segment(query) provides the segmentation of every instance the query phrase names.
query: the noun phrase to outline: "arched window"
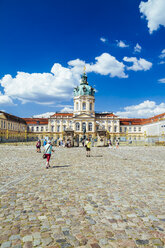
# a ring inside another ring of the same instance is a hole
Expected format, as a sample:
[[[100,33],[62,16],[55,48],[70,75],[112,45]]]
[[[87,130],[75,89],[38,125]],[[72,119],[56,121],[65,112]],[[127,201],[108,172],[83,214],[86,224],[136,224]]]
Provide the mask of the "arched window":
[[[80,129],[80,123],[78,121],[76,124],[76,131],[79,131]]]
[[[88,125],[88,130],[91,131],[92,131],[92,123],[90,121]]]
[[[83,105],[83,110],[86,110],[86,103],[84,101],[83,103],[82,107]]]
[[[37,125],[36,130],[37,131],[39,131],[39,127]]]
[[[114,126],[114,132],[117,132],[117,126]]]
[[[90,103],[90,111],[92,111],[92,103]]]
[[[109,132],[111,132],[111,126],[109,126],[108,129]]]

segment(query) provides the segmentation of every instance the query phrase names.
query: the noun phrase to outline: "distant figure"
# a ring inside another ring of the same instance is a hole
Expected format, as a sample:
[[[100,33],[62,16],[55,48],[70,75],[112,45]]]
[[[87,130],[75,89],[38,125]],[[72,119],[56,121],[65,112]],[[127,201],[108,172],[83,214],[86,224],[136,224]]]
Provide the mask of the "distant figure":
[[[109,140],[109,148],[112,148],[113,147],[112,144],[111,140]]]
[[[47,143],[46,138],[43,143],[43,145],[44,147]]]
[[[90,157],[91,145],[91,141],[88,139],[87,139],[85,144],[86,148],[86,157]]]
[[[116,139],[116,148],[119,148],[119,139]]]
[[[51,152],[55,152],[54,151],[52,148],[52,146],[51,141],[48,141],[48,145],[47,143],[44,147],[45,153],[47,160],[46,165],[46,169],[47,169],[50,167],[49,160],[50,162]]]
[[[36,146],[37,150],[37,152],[41,153],[41,148],[40,150],[41,146],[41,141],[38,139]]]

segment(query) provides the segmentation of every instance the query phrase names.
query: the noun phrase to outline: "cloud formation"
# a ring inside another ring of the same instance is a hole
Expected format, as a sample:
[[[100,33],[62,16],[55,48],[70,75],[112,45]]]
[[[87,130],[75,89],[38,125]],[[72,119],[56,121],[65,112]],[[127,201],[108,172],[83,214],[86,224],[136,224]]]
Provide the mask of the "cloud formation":
[[[124,108],[124,111],[119,111],[115,113],[118,116],[125,118],[142,118],[151,117],[165,112],[165,103],[158,104],[154,101],[147,100],[137,105],[128,106]]]
[[[161,59],[165,58],[165,49],[163,49],[159,57]]]
[[[51,71],[47,73],[37,73],[17,72],[17,76],[13,77],[9,74],[5,75],[0,81],[1,88],[3,86],[4,95],[0,94],[0,103],[6,105],[12,105],[14,99],[19,99],[22,103],[33,102],[39,104],[50,105],[64,101],[72,100],[73,94],[73,88],[79,85],[84,66],[86,66],[86,72],[89,73],[93,72],[102,75],[106,75],[110,77],[127,78],[126,69],[135,71],[140,70],[149,70],[153,64],[143,59],[137,60],[137,57],[129,58],[125,57],[123,60],[127,62],[132,62],[134,66],[127,67],[123,62],[118,61],[115,57],[108,53],[104,53],[96,57],[94,62],[88,63],[82,60],[78,59],[68,61],[68,67],[65,67],[58,63],[55,63],[51,69]]]
[[[144,59],[140,58],[139,60],[135,57],[129,57],[131,58],[125,57],[123,59],[124,61],[133,63],[133,65],[131,66],[127,66],[127,70],[140,71],[144,70],[145,71],[149,70],[150,68],[151,70],[152,64],[152,63]]]
[[[124,41],[120,41],[122,40],[118,41],[117,39],[117,46],[121,48],[125,48],[130,46],[126,44],[125,45]]]
[[[142,49],[142,47],[137,43],[135,47],[134,48],[134,52],[136,53],[140,53]]]
[[[101,37],[100,39],[104,44],[107,40],[107,39],[103,37]]]
[[[12,98],[7,95],[5,95],[0,92],[0,106],[9,106],[16,105],[12,102],[14,101],[11,99]]]
[[[163,78],[161,79],[157,80],[161,83],[165,83],[165,78]]]
[[[46,112],[46,113],[35,115],[33,115],[33,118],[48,118],[52,115],[56,113],[54,112]]]
[[[152,32],[156,30],[161,26],[159,25],[161,25],[165,27],[165,1],[163,0],[149,0],[146,2],[141,1],[140,5],[139,6],[140,12],[142,13],[143,17],[145,17],[148,22],[147,26],[148,26],[150,34],[154,33]]]

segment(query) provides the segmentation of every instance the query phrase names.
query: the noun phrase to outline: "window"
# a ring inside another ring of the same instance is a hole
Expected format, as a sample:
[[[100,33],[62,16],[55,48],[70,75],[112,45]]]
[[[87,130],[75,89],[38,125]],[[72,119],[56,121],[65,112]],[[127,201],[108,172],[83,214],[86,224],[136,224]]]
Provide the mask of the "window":
[[[1,121],[1,128],[3,128],[3,121]]]
[[[122,132],[122,127],[120,127],[120,132]]]
[[[109,132],[111,132],[111,126],[109,126],[108,129]]]
[[[92,131],[92,125],[91,121],[88,125],[88,130],[91,131]]]
[[[108,120],[109,125],[111,122],[111,120]]]
[[[37,131],[39,131],[39,127],[37,125],[36,130]]]
[[[57,132],[60,132],[60,125],[58,125],[57,128]]]
[[[66,122],[66,120],[63,120],[63,124],[67,123]]]
[[[76,104],[76,110],[80,109],[79,108],[79,104],[77,102]]]
[[[54,132],[54,126],[51,126],[51,132]]]
[[[80,129],[80,123],[77,122],[76,125],[76,131],[79,131]]]
[[[11,130],[12,128],[12,122],[11,124]]]
[[[115,124],[118,122],[115,120],[114,123]]]
[[[124,132],[127,132],[127,127],[124,127]]]
[[[136,127],[134,127],[134,132],[136,132]]]
[[[105,121],[102,121],[102,123],[105,123]]]
[[[6,126],[5,124],[6,124],[4,120],[4,130]]]
[[[132,130],[131,126],[130,128],[129,126],[129,132],[133,131]]]
[[[66,129],[66,125],[63,126],[63,131],[67,130]]]
[[[96,130],[100,129],[99,128],[98,124],[96,127]]]
[[[83,106],[83,110],[86,110],[86,103],[84,102],[82,106]]]
[[[41,128],[41,131],[43,131],[43,125]]]
[[[139,127],[139,132],[141,132],[141,127]]]
[[[92,103],[90,103],[90,111],[92,111]]]
[[[60,120],[57,120],[58,125],[60,122]]]
[[[8,129],[10,129],[10,123],[8,123]]]
[[[46,131],[48,131],[48,127],[46,125]]]
[[[33,132],[34,131],[34,127],[31,127],[31,131]]]
[[[117,126],[114,126],[114,132],[117,132]]]

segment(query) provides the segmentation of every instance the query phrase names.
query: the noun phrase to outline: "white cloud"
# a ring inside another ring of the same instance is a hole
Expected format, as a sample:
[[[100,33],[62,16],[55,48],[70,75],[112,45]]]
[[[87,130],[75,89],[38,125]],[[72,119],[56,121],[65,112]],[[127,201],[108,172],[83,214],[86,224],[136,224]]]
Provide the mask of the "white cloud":
[[[53,105],[53,104],[72,99],[73,95],[73,88],[79,85],[84,66],[86,66],[86,72],[91,73],[89,72],[97,73],[101,75],[107,75],[111,77],[126,78],[129,76],[125,73],[125,70],[148,70],[153,64],[143,59],[138,60],[135,58],[129,58],[125,57],[124,61],[133,63],[134,66],[128,67],[122,62],[118,61],[115,57],[108,53],[104,53],[97,57],[96,56],[94,63],[86,63],[85,61],[78,59],[68,61],[68,67],[63,67],[60,63],[55,63],[51,69],[51,72],[45,73],[35,73],[17,72],[17,75],[14,77],[8,74],[3,77],[0,81],[1,88],[3,86],[4,95],[0,95],[0,102],[5,102],[9,104],[13,104],[13,100],[16,99],[20,100],[23,104],[29,102],[33,102],[38,104],[47,105]]]
[[[0,91],[0,106],[6,105],[4,106],[10,106],[15,105],[12,100],[8,95],[3,95]]]
[[[125,57],[123,59],[124,61],[133,63],[133,65],[129,67],[127,65],[127,70],[139,71],[144,70],[144,71],[148,70],[152,67],[152,63],[144,59],[140,58],[139,60],[135,57],[129,57],[131,58]]]
[[[145,118],[160,114],[165,112],[165,103],[157,104],[153,101],[152,101],[147,100],[137,105],[128,106],[124,108],[124,111],[119,111],[115,113],[117,115],[121,117],[128,118]]]
[[[48,118],[52,115],[56,113],[54,112],[48,112],[41,114],[37,115],[33,115],[33,118]]]
[[[94,64],[86,64],[87,72],[93,72],[98,73],[102,75],[109,75],[110,77],[114,77],[116,76],[120,78],[125,78],[129,77],[125,74],[124,69],[125,71],[125,65],[121,62],[119,62],[116,58],[111,55],[107,53],[104,53],[100,56],[95,58],[97,62]]]
[[[141,52],[142,48],[138,43],[137,43],[135,47],[134,48],[134,52],[139,53]]]
[[[64,113],[72,113],[73,112],[73,108],[65,107],[59,112]]]
[[[165,64],[165,61],[161,61],[157,64]]]
[[[165,78],[163,78],[161,79],[157,80],[161,83],[165,83]]]
[[[149,0],[146,2],[141,1],[140,6],[139,4],[140,11],[143,15],[143,17],[145,16],[148,22],[148,26],[150,34],[154,33],[152,32],[158,29],[160,25],[165,26],[165,0]]]
[[[159,57],[160,58],[162,59],[165,58],[165,49],[163,49]]]
[[[100,39],[104,44],[107,40],[107,39],[103,37],[101,37]]]
[[[126,44],[125,45],[124,41],[120,41],[122,40],[118,41],[117,39],[117,46],[121,48],[125,48],[130,46]]]

